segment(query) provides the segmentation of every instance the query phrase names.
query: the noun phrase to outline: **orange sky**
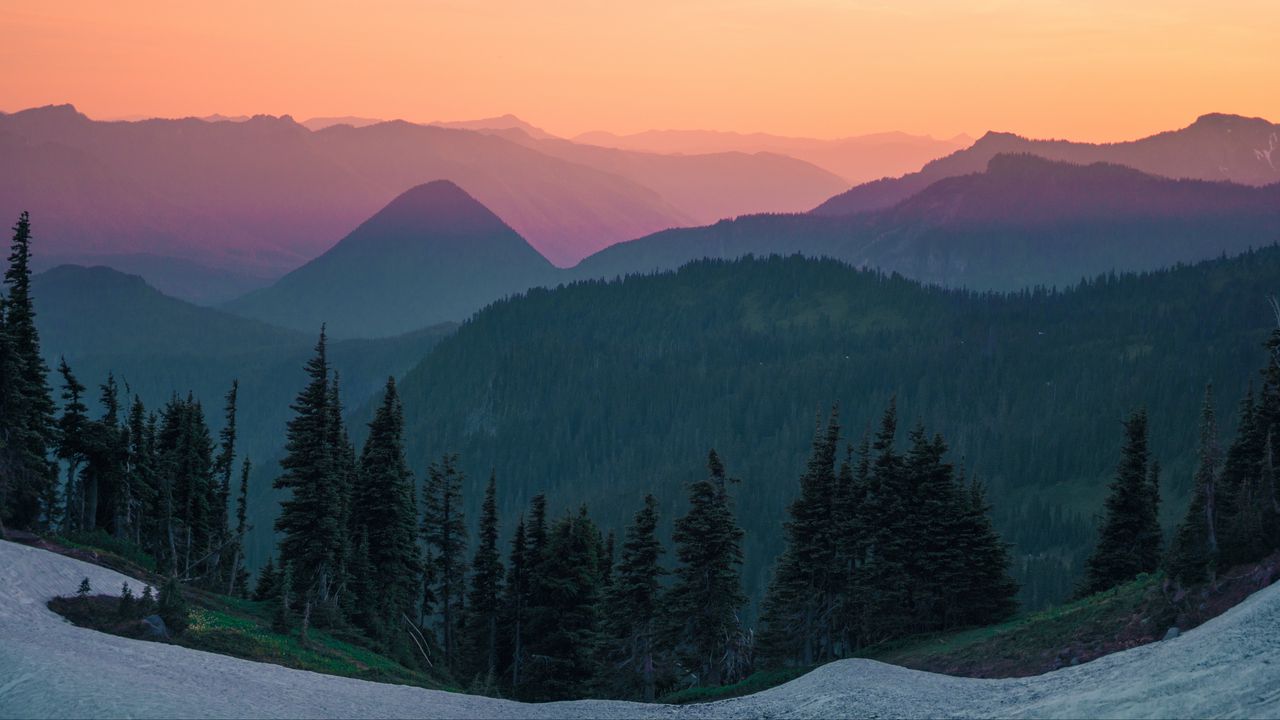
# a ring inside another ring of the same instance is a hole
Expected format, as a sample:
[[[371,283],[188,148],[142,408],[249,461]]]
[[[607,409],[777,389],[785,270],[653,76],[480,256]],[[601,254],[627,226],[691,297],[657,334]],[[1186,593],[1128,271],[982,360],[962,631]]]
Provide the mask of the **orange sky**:
[[[1280,120],[1280,7],[1275,0],[558,0],[365,1],[137,2],[130,0],[0,0],[0,110],[70,101],[92,117],[228,114],[355,115],[423,121],[462,119],[512,112],[559,135],[595,129],[629,132],[652,128],[704,128],[831,137],[890,130],[948,135],[1002,129],[1033,136],[1096,140],[1124,139],[1187,124],[1206,111],[1232,112]]]

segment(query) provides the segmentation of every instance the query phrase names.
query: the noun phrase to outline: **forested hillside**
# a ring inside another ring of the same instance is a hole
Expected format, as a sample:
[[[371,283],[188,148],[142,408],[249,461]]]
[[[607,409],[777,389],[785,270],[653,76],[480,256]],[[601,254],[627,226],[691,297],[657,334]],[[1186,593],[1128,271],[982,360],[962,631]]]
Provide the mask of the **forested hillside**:
[[[314,343],[314,337],[180,301],[161,294],[138,277],[125,275],[104,267],[61,266],[32,278],[32,293],[37,307],[36,320],[47,365],[54,370],[49,384],[57,390],[63,381],[55,372],[63,356],[80,382],[91,388],[86,394],[94,416],[99,412],[97,387],[112,373],[119,384],[126,407],[136,393],[149,410],[159,410],[175,393],[202,401],[215,431],[222,426],[217,408],[233,380],[239,380],[239,447],[254,463],[253,493],[259,500],[249,509],[254,529],[251,559],[255,565],[264,559],[274,544],[269,528],[275,509],[268,489],[278,470],[276,463],[283,446],[282,435],[296,388],[303,378],[302,366]],[[341,375],[342,391],[349,405],[358,406],[380,387],[389,375],[399,375],[418,362],[453,325],[443,325],[390,339],[335,342],[330,347],[332,362]]]
[[[909,280],[800,257],[697,262],[675,273],[541,290],[488,307],[442,343],[402,381],[409,463],[417,469],[444,451],[460,453],[470,518],[492,468],[500,480],[503,527],[508,528],[533,494],[545,491],[554,502],[586,502],[604,528],[621,528],[645,491],[654,493],[663,522],[682,513],[685,484],[701,476],[706,448],[715,447],[733,475],[740,476],[738,515],[746,532],[744,586],[758,599],[783,542],[779,520],[794,495],[820,410],[838,401],[846,436],[856,443],[894,396],[904,431],[918,422],[944,434],[966,475],[986,481],[998,530],[1016,546],[1014,573],[1023,584],[1022,600],[1033,608],[1067,596],[1093,543],[1095,516],[1121,448],[1121,420],[1137,405],[1149,410],[1152,453],[1164,469],[1163,523],[1167,530],[1181,516],[1191,484],[1198,412],[1205,383],[1213,382],[1220,398],[1238,399],[1261,362],[1261,345],[1275,321],[1265,301],[1280,276],[1280,249],[1270,249],[1149,274],[1102,277],[1067,291],[993,295],[925,288]]]

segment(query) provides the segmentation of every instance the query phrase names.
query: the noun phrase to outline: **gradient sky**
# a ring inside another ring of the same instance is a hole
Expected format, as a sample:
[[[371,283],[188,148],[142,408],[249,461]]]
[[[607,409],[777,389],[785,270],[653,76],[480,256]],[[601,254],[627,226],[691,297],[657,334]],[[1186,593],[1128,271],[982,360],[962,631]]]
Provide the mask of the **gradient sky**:
[[[630,132],[653,128],[701,128],[833,137],[894,129],[943,136],[999,129],[1035,136],[1099,141],[1125,139],[1188,124],[1205,111],[1231,112],[1280,120],[1280,9],[1275,0],[540,0],[385,1],[153,2],[84,0],[0,1],[0,110],[69,102],[94,118],[226,114],[355,115],[420,121],[466,119],[511,112],[562,136],[595,129]]]

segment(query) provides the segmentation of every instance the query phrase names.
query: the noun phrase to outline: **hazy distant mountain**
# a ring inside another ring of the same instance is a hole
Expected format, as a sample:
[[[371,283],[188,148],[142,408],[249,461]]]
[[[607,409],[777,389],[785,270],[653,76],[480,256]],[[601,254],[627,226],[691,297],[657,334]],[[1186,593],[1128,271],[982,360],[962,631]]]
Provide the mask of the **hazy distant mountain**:
[[[942,178],[982,171],[993,156],[1003,153],[1028,153],[1051,159],[1077,163],[1105,162],[1128,166],[1150,174],[1166,177],[1206,180],[1224,180],[1247,185],[1262,185],[1280,182],[1280,126],[1263,119],[1221,114],[1209,114],[1201,117],[1188,127],[1128,142],[1093,144],[1053,140],[1033,140],[1007,133],[989,132],[968,148],[931,162],[918,172],[895,178],[866,183],[832,198],[815,209],[815,214],[836,215],[882,209],[902,201]]]
[[[381,119],[360,117],[356,116],[340,116],[336,117],[321,117],[311,118],[300,123],[300,124],[309,129],[315,131],[321,130],[331,126],[343,124],[358,128],[380,123],[385,121]]]
[[[326,323],[333,337],[383,337],[446,321],[462,320],[482,306],[505,295],[553,281],[557,270],[502,220],[452,182],[436,181],[408,190],[324,254],[280,279],[277,283],[226,305],[237,313],[287,327],[309,330]]]
[[[578,143],[555,138],[537,139],[519,129],[493,132],[549,155],[631,179],[655,191],[666,201],[697,223],[709,223],[724,218],[763,212],[798,212],[810,209],[817,202],[846,187],[847,181],[813,164],[778,153],[728,151],[686,155],[622,150]]]
[[[1050,161],[1027,155],[1000,155],[991,159],[987,171],[942,180],[894,207],[882,211],[845,216],[805,215],[752,216],[704,227],[668,231],[611,247],[585,260],[572,270],[575,277],[600,277],[673,268],[696,258],[797,253],[838,258],[857,265],[895,271],[926,282],[985,289],[1015,289],[1038,284],[1063,285],[1106,271],[1151,269],[1233,253],[1280,242],[1280,185],[1257,187],[1221,182],[1173,180],[1151,176],[1126,167],[1104,164],[1084,166]]]
[[[652,130],[630,135],[617,135],[606,132],[588,132],[572,138],[575,142],[622,149],[672,154],[735,152],[767,152],[787,155],[813,164],[839,176],[852,184],[916,171],[929,161],[968,146],[973,139],[962,135],[947,140],[896,132],[882,133],[828,140],[780,136],[763,133],[743,133],[697,130]]]
[[[65,264],[78,264],[109,267],[120,272],[145,278],[155,289],[174,298],[206,306],[217,305],[268,285],[276,278],[233,270],[212,267],[180,258],[147,254],[117,254],[66,256],[49,256],[37,253],[33,260],[33,270],[40,272]]]
[[[398,122],[355,128],[341,124],[315,133],[286,117],[258,116],[244,122],[205,122],[198,119],[94,122],[65,105],[0,115],[0,154],[7,168],[0,176],[0,215],[9,218],[30,209],[43,252],[59,256],[141,253],[177,257],[219,267],[264,272],[285,272],[314,257],[407,188],[443,177],[463,184],[500,214],[552,260],[566,264],[611,243],[691,221],[654,192],[632,180],[552,157],[494,135]]]
[[[431,125],[448,128],[485,131],[490,130],[518,130],[535,139],[549,139],[557,137],[533,125],[512,114],[506,114],[501,116],[474,120],[458,121],[438,121],[430,123]]]
[[[217,113],[210,115],[201,117],[200,119],[207,122],[245,122],[251,119],[251,116],[244,115],[228,116]]]

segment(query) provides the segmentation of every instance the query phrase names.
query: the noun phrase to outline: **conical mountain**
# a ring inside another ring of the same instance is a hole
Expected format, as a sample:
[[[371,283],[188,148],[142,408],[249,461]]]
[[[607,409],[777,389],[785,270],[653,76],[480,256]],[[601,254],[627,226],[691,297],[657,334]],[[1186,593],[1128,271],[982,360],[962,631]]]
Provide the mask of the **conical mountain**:
[[[324,322],[333,337],[387,337],[446,321],[462,320],[490,301],[551,281],[555,268],[501,219],[451,181],[440,180],[413,187],[395,199],[325,253],[280,279],[277,283],[227,304],[227,310],[294,329],[314,331]]]

